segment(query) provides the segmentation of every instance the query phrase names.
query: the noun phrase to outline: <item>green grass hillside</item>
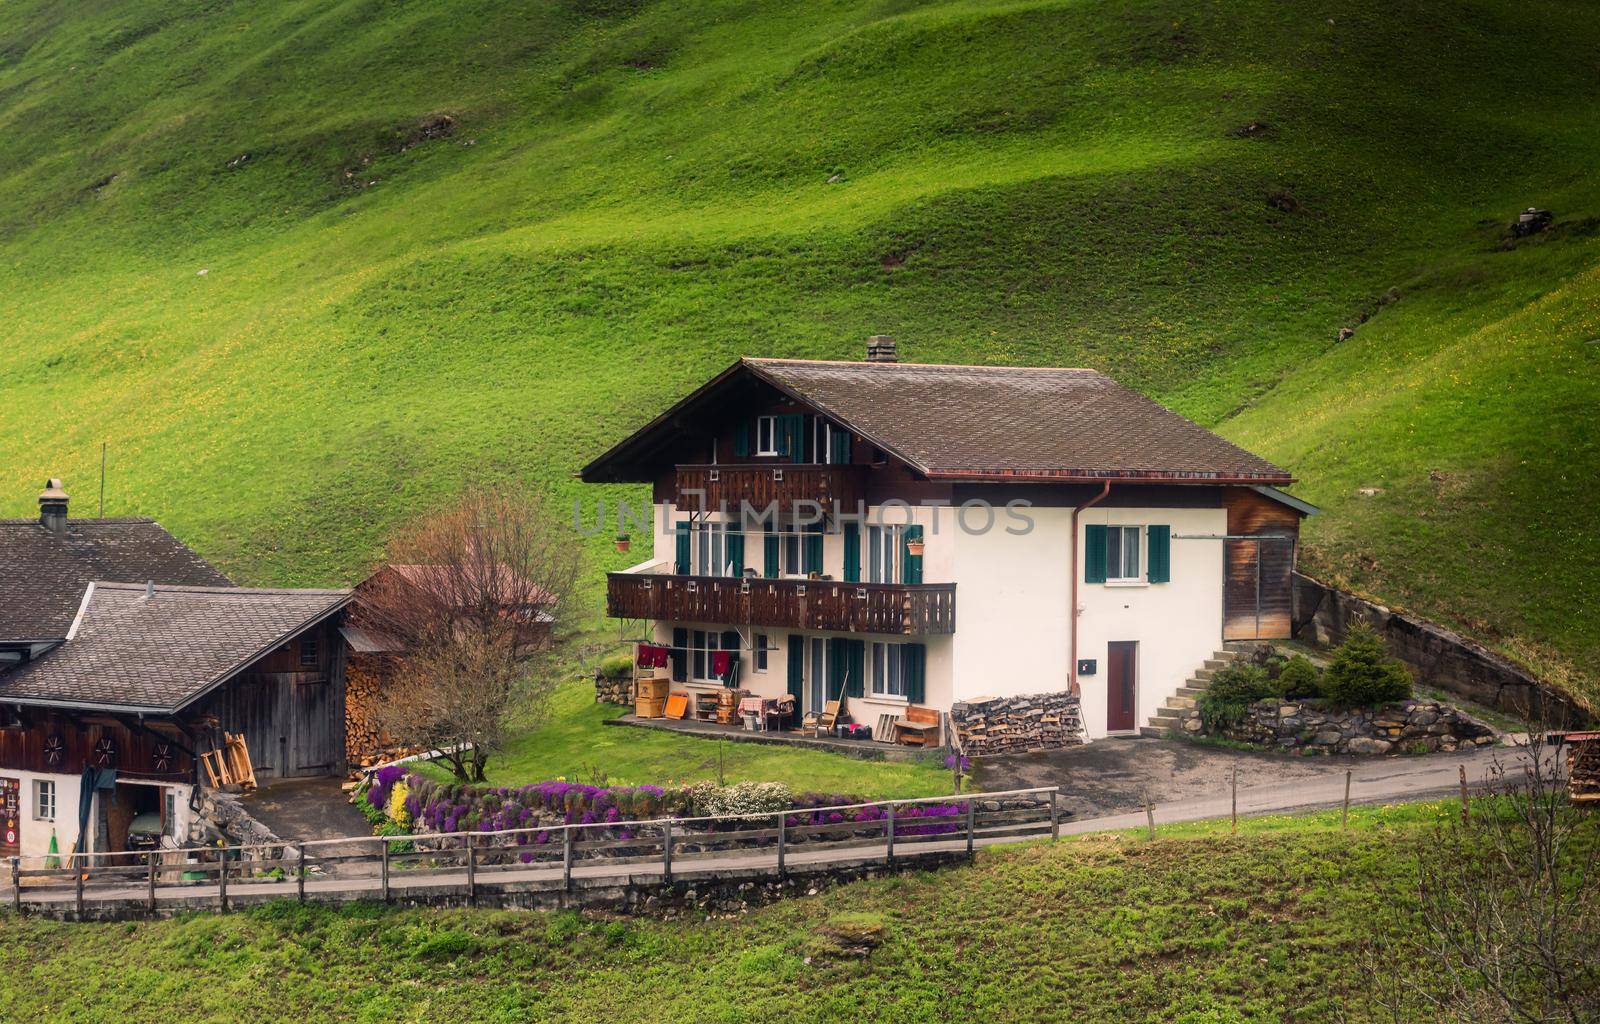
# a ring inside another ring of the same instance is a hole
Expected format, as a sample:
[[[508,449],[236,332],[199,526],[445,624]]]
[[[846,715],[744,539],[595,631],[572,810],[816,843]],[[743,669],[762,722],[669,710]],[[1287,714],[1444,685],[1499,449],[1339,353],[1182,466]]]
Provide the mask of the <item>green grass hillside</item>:
[[[1585,2],[1203,3],[1193,0],[1023,2],[531,0],[522,4],[101,0],[68,5],[21,0],[0,7],[0,509],[26,515],[45,475],[64,474],[80,506],[93,506],[101,442],[110,444],[107,512],[153,514],[244,581],[288,584],[348,580],[373,558],[392,524],[478,479],[528,478],[576,497],[575,468],[738,353],[851,358],[871,332],[895,333],[909,360],[1095,365],[1290,468],[1325,512],[1307,527],[1305,563],[1341,582],[1458,624],[1586,687],[1600,674],[1600,519],[1589,492],[1600,458],[1592,411],[1600,379],[1599,21]],[[1557,211],[1556,231],[1507,248],[1501,226],[1530,203]],[[595,544],[595,568],[625,560]]]

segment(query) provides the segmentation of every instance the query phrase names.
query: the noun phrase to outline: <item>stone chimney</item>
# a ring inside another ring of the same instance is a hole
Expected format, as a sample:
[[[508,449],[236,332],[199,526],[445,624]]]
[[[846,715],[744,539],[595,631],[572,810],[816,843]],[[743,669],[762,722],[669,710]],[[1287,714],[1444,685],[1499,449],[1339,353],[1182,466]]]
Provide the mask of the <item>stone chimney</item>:
[[[866,361],[878,363],[897,363],[896,344],[895,339],[891,336],[881,335],[874,335],[867,338],[867,346]]]
[[[69,496],[62,488],[62,481],[58,478],[52,478],[46,481],[45,489],[39,494],[40,524],[53,533],[60,534],[65,532],[67,523]]]

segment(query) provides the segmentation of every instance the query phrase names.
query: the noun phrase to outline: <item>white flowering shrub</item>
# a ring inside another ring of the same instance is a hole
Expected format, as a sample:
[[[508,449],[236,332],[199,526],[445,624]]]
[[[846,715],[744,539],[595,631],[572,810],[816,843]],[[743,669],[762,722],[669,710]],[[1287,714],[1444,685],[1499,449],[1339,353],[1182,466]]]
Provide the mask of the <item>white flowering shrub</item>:
[[[774,813],[790,808],[793,797],[787,786],[776,782],[743,782],[728,786],[720,786],[711,782],[701,782],[688,787],[692,816],[718,817],[748,814]]]

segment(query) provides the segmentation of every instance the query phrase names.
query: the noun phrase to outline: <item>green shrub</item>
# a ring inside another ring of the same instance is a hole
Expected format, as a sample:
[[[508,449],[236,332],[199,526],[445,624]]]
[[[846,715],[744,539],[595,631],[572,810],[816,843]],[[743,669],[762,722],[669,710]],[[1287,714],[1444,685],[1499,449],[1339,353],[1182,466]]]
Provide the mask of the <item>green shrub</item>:
[[[1405,666],[1390,656],[1382,639],[1366,623],[1358,623],[1350,629],[1344,641],[1336,650],[1322,681],[1323,693],[1337,705],[1348,708],[1381,706],[1410,698],[1412,691],[1412,678]]]
[[[621,679],[629,677],[633,671],[634,658],[632,652],[623,651],[607,656],[601,660],[599,666],[599,672],[608,679]]]
[[[1236,726],[1243,721],[1251,704],[1259,700],[1278,696],[1278,690],[1264,668],[1255,664],[1236,662],[1218,671],[1207,689],[1197,700],[1197,707],[1208,732]]]
[[[1320,697],[1323,693],[1317,668],[1304,655],[1295,655],[1283,665],[1277,676],[1278,689],[1282,696],[1291,699],[1306,699]]]

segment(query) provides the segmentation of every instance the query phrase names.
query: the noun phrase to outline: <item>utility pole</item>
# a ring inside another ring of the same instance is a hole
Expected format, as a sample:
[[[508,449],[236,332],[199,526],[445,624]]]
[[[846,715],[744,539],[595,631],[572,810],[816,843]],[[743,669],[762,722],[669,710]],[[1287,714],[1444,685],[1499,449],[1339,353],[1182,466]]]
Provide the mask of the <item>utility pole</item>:
[[[105,499],[106,465],[107,443],[103,441],[102,446],[102,454],[100,470],[100,487],[99,510],[99,518],[105,518]]]

